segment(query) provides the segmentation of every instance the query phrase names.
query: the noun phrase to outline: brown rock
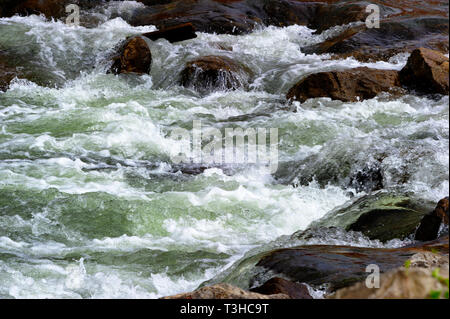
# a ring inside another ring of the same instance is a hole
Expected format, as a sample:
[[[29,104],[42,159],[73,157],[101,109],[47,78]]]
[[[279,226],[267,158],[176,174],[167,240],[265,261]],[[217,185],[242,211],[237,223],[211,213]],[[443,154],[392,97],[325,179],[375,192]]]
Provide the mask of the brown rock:
[[[188,62],[181,74],[181,85],[193,88],[202,93],[205,93],[216,90],[223,90],[238,89],[247,85],[251,75],[251,71],[245,67],[227,57],[219,56],[205,56],[190,62]]]
[[[217,284],[219,285],[210,286],[201,288],[193,292],[181,294],[176,295],[162,298],[163,299],[289,299],[289,296],[283,294],[267,295],[260,294],[252,292],[245,291],[237,287],[227,284]]]
[[[119,50],[119,56],[114,58],[114,62],[112,67],[111,72],[115,74],[128,73],[146,74],[150,73],[151,68],[152,58],[151,52],[149,47],[145,40],[141,37],[137,36],[129,39],[124,42]]]
[[[446,197],[438,202],[437,207],[430,213],[423,217],[415,235],[416,240],[424,241],[428,241],[433,240],[437,238],[442,223],[448,226],[449,218],[449,197]]]
[[[313,299],[310,294],[308,289],[306,285],[292,282],[281,278],[275,277],[266,282],[265,284],[259,287],[251,289],[250,291],[266,295],[270,295],[283,294],[288,295],[292,299]]]
[[[411,259],[414,255],[432,250],[432,251],[448,257],[448,236],[426,244],[417,244],[400,248],[370,248],[343,246],[332,246],[322,245],[300,246],[291,248],[275,250],[264,254],[256,265],[256,274],[251,278],[250,285],[256,282],[260,282],[264,279],[270,278],[277,274],[296,282],[300,282],[315,286],[327,284],[329,291],[335,291],[366,279],[368,275],[366,271],[367,266],[374,264],[378,265],[381,273],[403,266],[407,260]]]
[[[394,89],[400,85],[397,71],[389,70],[383,70],[371,69],[363,67],[342,71],[323,72],[310,75],[300,81],[288,92],[287,97],[290,100],[296,100],[304,103],[308,98],[328,97],[334,100],[340,100],[346,102],[353,102],[373,98],[382,92],[394,92]]]
[[[353,286],[339,290],[327,298],[334,299],[428,299],[432,297],[432,292],[438,292],[439,297],[443,298],[446,291],[448,292],[448,287],[442,279],[432,276],[433,269],[413,268],[410,269],[400,268],[381,275],[380,280],[380,288],[368,288],[365,282],[358,283]],[[445,271],[440,270],[440,277],[449,279],[448,266]],[[447,259],[447,267],[448,265],[448,257]]]
[[[424,93],[437,93],[447,95],[449,90],[449,59],[439,52],[424,48],[420,48],[412,52],[405,67],[400,72],[400,79],[401,83],[409,88],[417,90]]]
[[[163,38],[167,40],[172,43],[193,39],[197,37],[194,26],[190,23],[185,23],[187,24],[183,24],[168,28],[153,32],[147,33],[141,35],[148,38],[153,41]]]

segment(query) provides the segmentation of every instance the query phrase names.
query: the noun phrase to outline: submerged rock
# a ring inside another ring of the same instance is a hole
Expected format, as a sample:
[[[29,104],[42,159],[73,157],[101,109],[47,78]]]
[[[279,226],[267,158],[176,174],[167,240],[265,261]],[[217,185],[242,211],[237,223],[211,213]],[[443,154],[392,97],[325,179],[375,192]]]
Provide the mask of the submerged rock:
[[[218,284],[213,286],[203,287],[195,291],[187,293],[161,298],[164,299],[289,299],[289,296],[283,294],[265,295],[246,291],[228,284]]]
[[[411,197],[407,194],[391,194],[387,192],[381,191],[376,193],[359,198],[350,202],[343,207],[333,210],[318,221],[312,223],[311,227],[339,227],[349,231],[359,231],[369,238],[374,240],[376,239],[385,242],[394,239],[403,239],[414,234],[422,219],[427,213],[433,209],[433,202]]]
[[[181,85],[192,88],[202,93],[206,93],[217,90],[232,90],[244,87],[247,85],[251,75],[251,71],[245,67],[229,58],[222,56],[205,56],[190,62],[188,62],[185,68],[181,73]]]
[[[310,75],[298,82],[287,94],[287,99],[303,102],[311,98],[328,97],[334,100],[340,100],[344,102],[354,102],[360,100],[370,99],[375,97],[382,92],[393,92],[395,88],[400,86],[398,72],[393,70],[381,70],[362,67],[343,71],[338,71],[322,72]]]
[[[272,295],[281,294],[288,295],[292,299],[313,299],[310,294],[308,289],[306,285],[292,282],[281,278],[276,277],[271,279],[261,286],[251,289],[250,291],[266,295]]]
[[[407,87],[424,93],[437,93],[445,95],[448,95],[449,91],[449,58],[438,52],[425,48],[421,48],[413,51],[409,58],[406,66],[399,72],[401,84]]]
[[[426,241],[437,239],[441,225],[443,224],[448,226],[449,222],[449,197],[447,197],[438,202],[437,207],[430,213],[423,217],[419,227],[416,232],[415,236],[415,240]]]
[[[6,60],[2,58],[2,56],[0,53],[0,92],[2,91],[6,91],[8,88],[11,81],[17,74],[16,70],[8,65]]]
[[[119,55],[113,59],[114,61],[111,72],[115,74],[127,73],[148,74],[150,73],[152,61],[152,55],[149,47],[146,41],[141,37],[137,36],[126,40],[121,46],[119,50]]]

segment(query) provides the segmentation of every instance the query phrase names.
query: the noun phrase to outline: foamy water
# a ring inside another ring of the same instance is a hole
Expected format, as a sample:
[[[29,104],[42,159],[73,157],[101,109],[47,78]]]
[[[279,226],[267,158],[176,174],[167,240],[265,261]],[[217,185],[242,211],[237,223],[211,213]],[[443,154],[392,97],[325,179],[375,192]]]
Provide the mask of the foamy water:
[[[328,55],[304,55],[300,47],[316,43],[339,29],[317,36],[307,27],[264,28],[244,36],[198,34],[198,38],[173,45],[164,40],[150,43],[153,59],[151,75],[138,77],[106,75],[109,55],[117,44],[127,36],[155,30],[154,26],[132,27],[120,18],[109,19],[114,12],[131,10],[137,3],[127,2],[123,5],[113,3],[97,16],[101,22],[97,28],[72,27],[36,16],[0,19],[0,48],[18,52],[26,47],[27,66],[44,76],[47,84],[16,79],[6,93],[0,93],[0,298],[154,298],[191,290],[225,270],[250,250],[302,229],[350,199],[346,176],[382,155],[386,188],[400,185],[426,199],[437,201],[448,193],[448,96],[437,101],[423,97],[405,96],[394,99],[386,95],[358,103],[344,103],[327,99],[316,99],[288,106],[284,98],[288,89],[304,75],[321,71],[367,66],[375,68],[400,70],[408,57],[400,54],[389,62],[361,63],[351,59],[332,61]],[[254,167],[234,167],[230,172],[221,167],[208,169],[197,176],[176,172],[170,158],[184,141],[173,140],[169,133],[176,128],[191,128],[195,119],[210,127],[279,128],[279,166],[289,174],[267,175]],[[254,73],[247,90],[216,92],[205,96],[178,86],[179,74],[186,62],[203,55],[224,55],[247,65]],[[358,245],[382,245],[359,238],[340,235],[327,242]],[[331,176],[324,186],[315,181],[295,187],[302,175]],[[217,43],[233,49],[229,52],[218,49]]]

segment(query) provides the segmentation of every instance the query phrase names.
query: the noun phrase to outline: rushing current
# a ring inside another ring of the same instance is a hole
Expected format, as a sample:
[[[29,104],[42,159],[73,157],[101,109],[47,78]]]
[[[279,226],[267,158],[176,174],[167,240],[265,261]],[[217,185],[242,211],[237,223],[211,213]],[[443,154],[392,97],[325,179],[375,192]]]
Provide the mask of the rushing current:
[[[286,92],[304,75],[317,72],[366,66],[374,68],[400,70],[406,62],[408,55],[397,55],[388,62],[362,63],[350,58],[343,60],[330,59],[330,55],[305,55],[300,48],[320,41],[338,31],[336,27],[321,34],[302,26],[261,28],[248,35],[236,36],[199,33],[196,39],[174,44],[162,39],[151,43],[153,62],[151,74],[144,76],[115,76],[106,72],[115,46],[128,36],[156,30],[154,26],[132,27],[114,14],[117,10],[130,11],[136,3],[126,2],[119,6],[112,4],[97,14],[98,26],[90,28],[69,26],[37,16],[0,19],[0,48],[16,53],[35,75],[35,82],[15,78],[7,92],[0,94],[0,298],[154,298],[189,291],[225,271],[249,251],[305,228],[334,208],[347,202],[355,192],[348,187],[347,174],[361,169],[382,156],[386,189],[399,186],[428,200],[437,201],[448,194],[449,126],[448,96],[437,99],[407,95],[399,97],[382,96],[362,102],[345,103],[324,98],[291,105],[285,100]],[[181,141],[171,138],[170,132],[177,128],[191,129],[195,119],[208,127],[279,128],[279,173],[271,174],[247,165],[226,169],[219,166],[188,174],[176,169],[171,159]],[[221,91],[203,95],[179,86],[179,75],[187,61],[206,55],[225,55],[248,66],[254,75],[248,88],[234,91]],[[299,173],[314,177],[307,183],[301,183]],[[358,245],[362,243],[343,238],[342,243]]]

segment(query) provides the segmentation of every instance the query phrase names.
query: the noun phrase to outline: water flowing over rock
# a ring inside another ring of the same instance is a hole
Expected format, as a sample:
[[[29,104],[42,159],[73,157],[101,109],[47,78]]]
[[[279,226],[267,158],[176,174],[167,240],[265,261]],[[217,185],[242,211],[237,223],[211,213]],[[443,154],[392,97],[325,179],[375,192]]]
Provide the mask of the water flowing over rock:
[[[324,30],[332,26],[345,24],[363,19],[366,15],[365,10],[366,4],[362,2],[357,4],[349,4],[344,1],[337,1],[333,4],[329,4],[329,1],[314,1],[270,0],[266,1],[240,0],[227,1],[221,0],[184,0],[180,1],[156,1],[153,5],[152,1],[140,1],[150,6],[137,10],[129,21],[133,26],[155,24],[158,28],[166,27],[182,23],[191,22],[200,32],[239,34],[251,32],[256,27],[262,25],[288,26],[293,24],[306,25],[319,30]]]
[[[0,91],[5,91],[9,86],[10,81],[17,75],[16,70],[8,65],[7,64],[4,58],[3,59],[1,53],[0,55]]]
[[[435,204],[431,202],[412,197],[407,194],[396,194],[380,191],[351,201],[343,207],[335,209],[318,221],[314,222],[311,226],[332,227],[341,227],[348,231],[357,231],[361,232],[370,239],[377,239],[384,242],[395,238],[402,239],[414,234],[422,218],[430,211]]]
[[[265,295],[252,292],[245,291],[237,287],[227,284],[219,284],[214,286],[204,287],[199,289],[193,292],[176,295],[163,298],[161,299],[290,299],[288,295],[284,294]]]
[[[128,73],[146,74],[150,73],[152,61],[152,55],[149,47],[145,40],[141,37],[137,36],[129,39],[124,42],[121,46],[119,50],[119,56],[115,57],[113,65],[110,71],[115,74]]]
[[[368,28],[364,23],[349,25],[340,32],[329,37],[324,42],[302,48],[302,51],[309,54],[314,53],[318,54],[331,53],[338,58],[353,57],[361,61],[389,60],[393,56],[402,52],[410,52],[421,47],[425,47],[443,52],[448,52],[448,32],[449,28],[448,15],[448,2],[444,0],[439,0],[432,3],[421,1],[398,1],[387,3],[383,1],[373,1],[373,4],[377,4],[381,10],[380,28]]]
[[[424,48],[420,48],[412,52],[405,67],[400,72],[400,82],[411,89],[414,89],[424,93],[437,93],[445,95],[449,95],[449,58],[438,52]]]
[[[415,236],[415,240],[426,241],[437,239],[441,225],[443,224],[448,226],[449,222],[449,198],[447,197],[438,202],[437,207],[430,213],[425,216],[422,220],[416,232]]]
[[[207,93],[216,90],[232,90],[242,88],[246,86],[250,78],[250,70],[229,58],[222,56],[205,56],[190,62],[188,62],[181,74],[181,84],[186,87],[191,87],[202,93]]]
[[[298,82],[287,94],[287,99],[303,102],[311,98],[328,97],[334,100],[340,100],[346,102],[353,102],[373,98],[382,92],[393,92],[395,88],[400,86],[397,71],[372,69],[364,67],[341,71],[322,72],[310,75]]]

